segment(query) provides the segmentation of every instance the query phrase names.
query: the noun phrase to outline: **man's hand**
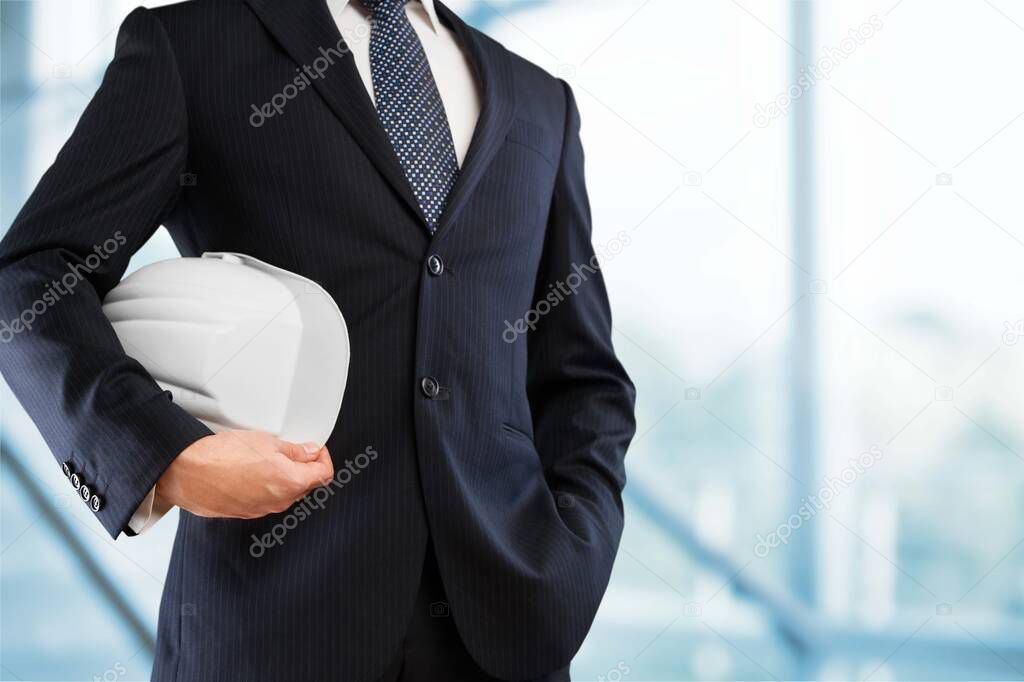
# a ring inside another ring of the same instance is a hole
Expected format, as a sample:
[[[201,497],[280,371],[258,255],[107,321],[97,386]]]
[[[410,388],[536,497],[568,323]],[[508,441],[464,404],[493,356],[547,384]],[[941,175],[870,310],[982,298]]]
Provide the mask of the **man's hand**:
[[[284,511],[311,490],[329,482],[334,474],[333,464],[326,447],[311,443],[297,444],[285,442],[263,431],[224,431],[199,439],[181,453],[157,482],[156,495],[162,500],[199,516],[249,519]]]

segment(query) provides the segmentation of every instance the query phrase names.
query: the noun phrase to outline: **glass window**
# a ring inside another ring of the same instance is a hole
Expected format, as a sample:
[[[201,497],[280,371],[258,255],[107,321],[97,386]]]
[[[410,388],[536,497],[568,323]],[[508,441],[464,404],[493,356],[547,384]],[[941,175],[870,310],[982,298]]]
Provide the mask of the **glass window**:
[[[597,250],[612,298],[616,348],[638,388],[638,432],[627,461],[626,531],[606,599],[573,667],[573,679],[999,679],[1024,676],[1024,305],[1024,229],[1019,152],[1024,146],[1024,89],[1016,86],[1024,59],[1024,8],[1008,1],[746,0],[703,2],[672,0],[463,0],[450,3],[467,20],[572,85],[580,109]],[[5,465],[2,487],[2,602],[4,675],[25,678],[145,678],[151,663],[151,642],[176,519],[172,516],[144,536],[115,544],[68,492],[67,483],[7,387],[2,385],[4,459],[15,458],[26,476]],[[6,228],[73,128],[110,59],[117,27],[134,1],[3,3],[2,226]],[[132,268],[176,254],[162,229],[133,259]]]

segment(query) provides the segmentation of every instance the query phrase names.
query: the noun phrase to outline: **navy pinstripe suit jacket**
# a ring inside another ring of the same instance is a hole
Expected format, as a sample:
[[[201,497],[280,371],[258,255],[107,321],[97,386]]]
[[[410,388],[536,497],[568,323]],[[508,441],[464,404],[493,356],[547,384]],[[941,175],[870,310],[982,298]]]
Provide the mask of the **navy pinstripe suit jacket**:
[[[634,430],[634,388],[613,352],[607,292],[595,264],[577,109],[569,87],[467,25],[441,4],[437,10],[471,55],[483,89],[483,110],[461,175],[432,239],[324,0],[201,0],[131,13],[121,27],[114,60],[76,129],[0,244],[0,320],[15,320],[71,269],[82,276],[77,287],[0,344],[0,369],[61,463],[68,462],[104,501],[96,517],[114,538],[124,531],[133,511],[178,452],[210,431],[175,404],[121,347],[99,308],[103,297],[121,278],[133,253],[164,223],[182,254],[241,251],[318,281],[336,299],[349,324],[352,349],[349,388],[329,447],[337,467],[370,447],[377,457],[267,552],[249,550],[288,513],[251,520],[213,520],[182,513],[159,617],[156,680],[373,680],[395,654],[411,614],[428,536],[433,541],[454,617],[467,648],[487,672],[510,680],[540,675],[566,665],[581,644],[605,590],[622,530],[623,459]],[[434,377],[440,390],[423,391],[422,378]],[[113,237],[120,246],[88,258]],[[445,265],[439,275],[427,264],[433,254]]]

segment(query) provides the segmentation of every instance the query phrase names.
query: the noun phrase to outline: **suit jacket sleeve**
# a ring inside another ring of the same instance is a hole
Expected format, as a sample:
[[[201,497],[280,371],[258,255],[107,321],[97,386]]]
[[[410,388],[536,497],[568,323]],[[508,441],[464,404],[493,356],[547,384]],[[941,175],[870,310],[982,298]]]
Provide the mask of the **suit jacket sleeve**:
[[[547,227],[544,249],[536,285],[535,302],[546,298],[551,305],[548,313],[540,318],[528,337],[528,389],[536,443],[548,482],[557,498],[560,515],[576,533],[594,540],[601,538],[616,548],[623,525],[621,494],[625,482],[624,455],[635,430],[633,410],[635,398],[634,386],[615,355],[611,340],[611,316],[605,285],[591,241],[591,217],[584,176],[584,159],[580,136],[580,118],[572,92],[563,81],[566,94],[566,120],[562,152]]]
[[[101,309],[102,299],[124,274],[132,254],[149,238],[178,198],[187,155],[187,119],[182,86],[170,43],[158,18],[142,8],[133,11],[121,25],[115,54],[100,87],[52,167],[46,173],[0,244],[0,370],[60,463],[67,463],[103,502],[97,518],[115,539],[170,462],[192,442],[212,432],[175,404],[138,362],[127,356]]]

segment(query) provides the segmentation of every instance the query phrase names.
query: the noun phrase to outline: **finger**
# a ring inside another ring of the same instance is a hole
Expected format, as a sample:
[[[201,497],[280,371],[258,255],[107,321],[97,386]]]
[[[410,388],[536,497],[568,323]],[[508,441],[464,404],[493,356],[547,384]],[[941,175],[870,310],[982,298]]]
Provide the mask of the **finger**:
[[[330,484],[334,473],[330,465],[317,461],[303,465],[305,469],[306,483],[306,489],[303,494],[305,494],[314,489],[326,486]]]
[[[294,466],[299,470],[299,474],[304,485],[302,491],[297,495],[297,499],[305,496],[315,489],[329,485],[332,480],[334,472],[329,455],[325,448],[317,461],[303,464],[295,464]]]
[[[316,462],[322,469],[322,483],[325,485],[335,476],[335,470],[332,458],[326,446],[319,451]]]
[[[308,462],[296,462],[286,458],[282,458],[281,463],[282,470],[286,473],[286,477],[290,485],[281,490],[283,494],[289,496],[293,499],[297,499],[303,496],[309,491],[321,485],[322,475],[322,468],[318,461]]]
[[[277,450],[293,461],[298,462],[311,462],[316,460],[322,447],[316,443],[308,442],[301,444],[292,443],[285,441],[279,441],[277,444]]]

